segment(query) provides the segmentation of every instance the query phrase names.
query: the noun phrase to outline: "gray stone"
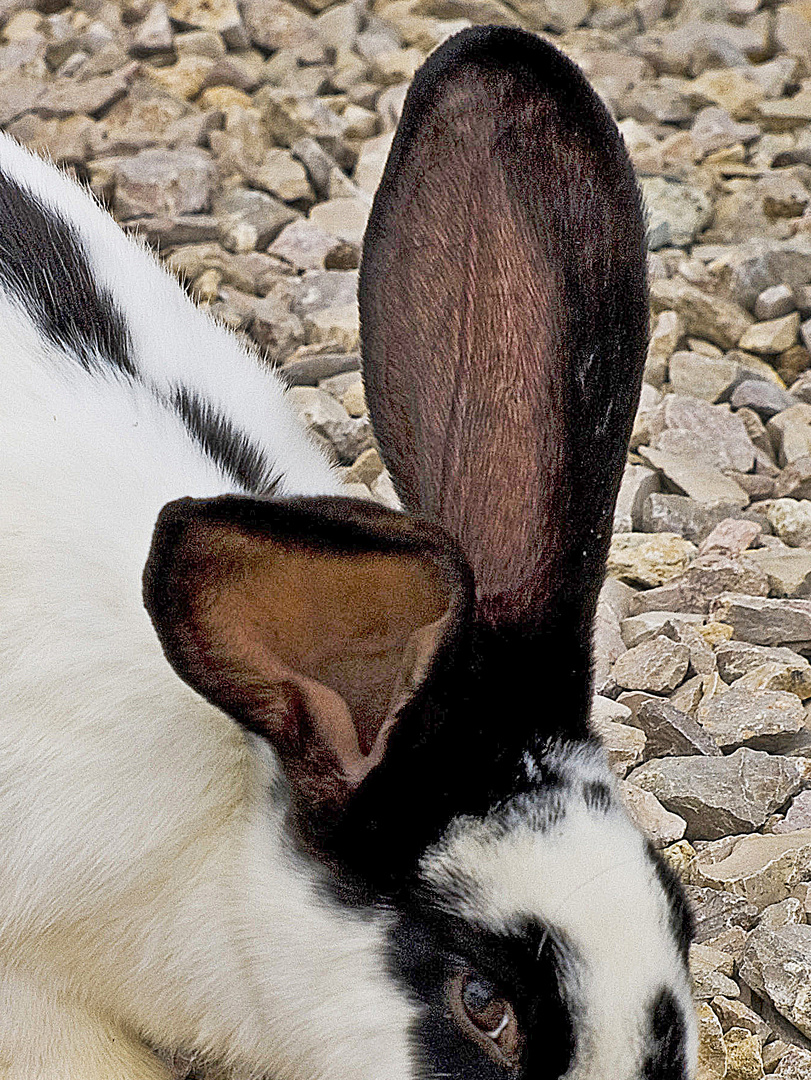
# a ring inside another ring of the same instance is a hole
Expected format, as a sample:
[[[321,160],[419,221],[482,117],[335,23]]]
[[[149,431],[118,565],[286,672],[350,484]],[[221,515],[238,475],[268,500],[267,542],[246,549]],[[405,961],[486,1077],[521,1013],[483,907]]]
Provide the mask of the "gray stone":
[[[661,631],[668,637],[674,638],[676,621],[694,622],[700,624],[704,621],[702,614],[684,613],[675,614],[671,611],[659,611],[651,610],[623,619],[620,625],[622,637],[627,648],[631,648],[657,635]],[[669,631],[662,629],[670,627]]]
[[[695,543],[703,541],[719,523],[729,517],[747,517],[749,512],[742,510],[740,504],[722,503],[715,505],[701,503],[687,496],[659,493],[653,493],[644,502],[642,516],[642,530],[646,532],[667,532],[676,533]]]
[[[325,231],[347,242],[360,244],[363,238],[369,211],[369,203],[363,198],[333,198],[319,204],[310,212],[310,220]]]
[[[668,369],[669,382],[675,393],[682,395],[690,395],[713,403],[725,398],[741,379],[741,365],[724,356],[717,357],[690,351],[676,351],[670,358]]]
[[[712,201],[706,192],[694,186],[669,180],[662,177],[640,177],[640,183],[648,216],[648,242],[651,249],[668,246],[687,247],[709,222],[712,215]]]
[[[304,342],[304,327],[298,316],[288,310],[286,305],[275,296],[269,295],[263,298],[250,300],[250,309],[252,316],[250,332],[252,336],[273,362],[281,362]]]
[[[740,975],[751,988],[770,999],[781,1014],[799,1029],[807,1037],[811,1037],[811,926],[791,924],[775,929],[762,925],[751,932],[747,941]]]
[[[656,693],[666,692],[674,689],[682,680],[686,674],[689,662],[689,652],[688,647],[661,636],[625,652],[615,663],[612,674],[617,684],[625,689],[649,691]]]
[[[704,676],[714,674],[717,669],[715,655],[712,648],[695,624],[685,621],[675,621],[675,639],[686,645],[690,651],[690,670],[695,674]]]
[[[318,39],[315,22],[291,4],[280,0],[241,0],[242,16],[252,43],[268,52],[273,52],[280,49],[295,49],[309,45]]]
[[[701,543],[698,554],[702,556],[715,552],[732,557],[739,556],[746,552],[759,537],[762,531],[761,526],[756,522],[729,517],[723,519]]]
[[[796,404],[796,400],[791,394],[772,383],[761,380],[748,379],[738,384],[732,392],[730,400],[733,408],[737,409],[743,407],[750,408],[765,421]]]
[[[692,442],[693,450],[703,449],[709,459],[720,468],[747,472],[752,468],[754,461],[754,448],[744,420],[725,405],[712,405],[706,402],[675,394],[666,395],[652,417],[652,445],[660,445],[655,441],[665,433],[678,433]]]
[[[627,779],[646,790],[652,791],[667,809],[687,820],[687,837],[713,839],[752,831],[761,827],[772,813],[802,788],[805,777],[804,767],[797,760],[742,748],[725,757],[692,756],[667,758],[650,761],[634,770]]]
[[[758,1014],[740,1001],[719,996],[711,1001],[712,1007],[721,1022],[723,1032],[728,1032],[732,1029],[742,1029],[758,1036],[761,1045],[773,1037],[772,1029]]]
[[[807,1080],[811,1073],[811,1051],[792,1045],[786,1045],[785,1052],[781,1054],[778,1065],[773,1074],[776,1080]],[[766,1046],[764,1050],[764,1063],[767,1059],[767,1053],[770,1047]]]
[[[256,247],[264,249],[279,235],[284,227],[299,218],[297,212],[269,194],[259,191],[238,188],[225,192],[214,200],[213,212],[227,224],[246,223],[256,231]]]
[[[723,751],[743,746],[769,751],[778,747],[783,736],[797,733],[804,728],[805,714],[798,695],[786,691],[763,689],[752,689],[741,685],[743,679],[729,690],[711,698],[707,704],[699,707],[698,720],[702,727]]]
[[[598,694],[615,686],[611,673],[614,662],[625,652],[626,648],[621,636],[618,616],[608,603],[600,599],[597,606],[592,633],[593,651],[594,685]]]
[[[772,832],[776,834],[795,832],[801,829],[811,829],[811,790],[806,790],[799,793],[793,800],[783,820],[779,822],[773,827]]]
[[[131,50],[132,54],[139,57],[146,57],[171,51],[173,47],[173,32],[166,5],[163,1],[154,4],[134,35]]]
[[[635,723],[647,735],[646,757],[682,756],[701,754],[709,756],[720,756],[720,750],[716,743],[695,720],[666,701],[647,701],[640,706],[636,714]]]
[[[315,269],[325,269],[327,259],[339,246],[341,242],[333,235],[326,232],[311,221],[295,220],[285,227],[279,234],[268,249],[270,253],[279,256],[298,270]]]
[[[709,341],[724,349],[734,348],[753,320],[744,309],[734,302],[709,294],[681,279],[654,280],[651,284],[651,303],[654,316],[665,310],[679,313],[686,331],[691,334]]]
[[[811,454],[811,405],[801,402],[786,409],[769,420],[766,426],[777,451],[778,462],[782,467]]]
[[[702,1080],[725,1080],[727,1069],[727,1055],[720,1021],[706,1000],[697,1002],[695,1010],[697,1022],[698,1045],[697,1050],[697,1076]]]
[[[734,927],[749,931],[756,925],[759,915],[758,908],[743,897],[712,888],[686,885],[686,893],[695,917],[695,941],[699,943],[709,940]]]
[[[768,599],[762,596],[746,595],[731,592],[721,594],[710,603],[710,613],[715,620],[728,623],[733,627],[734,636],[740,640],[767,646],[787,645],[800,651],[811,649],[811,601],[800,599]]]
[[[749,553],[749,558],[757,564],[766,573],[769,585],[769,595],[776,598],[802,598],[811,596],[811,550],[804,548],[771,550],[764,548]]]
[[[770,502],[766,507],[766,515],[776,534],[784,543],[792,547],[799,546],[811,547],[811,500],[777,499]]]
[[[293,387],[288,392],[289,399],[310,429],[334,447],[340,462],[350,465],[363,451],[372,445],[372,433],[368,420],[351,418],[343,407],[326,392],[310,387]]]
[[[746,557],[734,559],[716,552],[712,552],[706,555],[697,557],[685,572],[661,586],[637,593],[631,602],[631,614],[638,614],[647,610],[666,610],[682,612],[707,613],[714,598],[724,593],[738,592],[765,597],[768,593],[768,580],[764,571]]]
[[[648,837],[657,848],[665,847],[681,839],[686,829],[686,824],[682,818],[667,811],[653,794],[623,780],[620,784],[620,789],[624,802],[633,821]]]
[[[783,352],[796,344],[800,325],[800,316],[798,312],[793,312],[780,318],[754,324],[742,336],[738,344],[740,349],[766,355],[775,355]]]
[[[667,481],[680,492],[697,501],[713,505],[723,504],[744,507],[749,504],[749,496],[735,481],[723,474],[719,468],[707,463],[705,454],[700,450],[695,453],[670,453],[649,447],[640,447],[638,451],[643,460],[663,474]]]
[[[811,237],[797,237],[790,240],[753,239],[731,248],[708,267],[709,272],[723,284],[743,307],[752,309],[762,291],[769,287],[784,284],[791,287],[805,284],[811,280]]]
[[[606,578],[600,591],[598,605],[606,605],[611,609],[618,620],[626,618],[628,614],[631,599],[635,591],[629,586],[613,578]]]
[[[703,156],[738,143],[747,143],[759,138],[760,130],[755,124],[736,122],[726,110],[718,106],[708,106],[700,111],[696,116],[690,131],[691,138],[699,151]]]
[[[719,644],[715,650],[719,673],[726,683],[731,683],[768,663],[782,663],[790,670],[796,668],[804,672],[811,672],[811,664],[803,657],[789,648],[767,647],[744,641],[731,640]]]
[[[103,113],[115,103],[126,95],[130,84],[138,68],[137,63],[113,74],[98,76],[81,82],[70,79],[57,79],[33,102],[29,103],[30,108],[35,106],[40,115],[46,118],[57,117],[66,117],[76,113],[86,113],[91,116],[97,116]]]
[[[315,311],[346,306],[356,302],[358,274],[357,270],[327,270],[323,271],[310,271],[285,284],[291,289],[291,307],[296,314],[303,317]]]
[[[640,531],[642,526],[642,514],[645,501],[650,494],[659,490],[659,480],[655,471],[639,465],[626,465],[620,487],[614,516],[613,531],[627,533]]]
[[[214,165],[209,156],[201,150],[174,150],[146,149],[131,158],[123,159],[117,164],[114,206],[116,214],[124,218],[131,218],[148,214],[173,216],[209,210],[215,177]]]
[[[798,458],[785,467],[775,480],[774,493],[776,498],[790,497],[797,499],[811,499],[811,455],[805,455]]]
[[[360,370],[360,355],[341,353],[319,347],[304,346],[305,351],[299,350],[288,358],[282,366],[281,370],[285,378],[291,386],[315,386],[323,379],[343,372]]]
[[[740,989],[731,977],[734,973],[734,963],[728,955],[710,946],[693,944],[690,950],[690,971],[692,982],[693,997],[695,1001],[705,1001],[720,996],[734,998],[740,996]]]
[[[612,537],[607,564],[607,574],[631,585],[657,586],[681,574],[689,565],[696,552],[695,546],[676,534],[615,533]]]
[[[628,771],[642,761],[645,747],[645,734],[638,728],[617,722],[602,720],[593,714],[592,719],[592,726],[599,736],[605,750],[610,765],[617,776],[624,777]]]
[[[786,316],[795,309],[795,300],[792,288],[785,284],[770,286],[759,294],[754,305],[754,313],[757,320],[766,321]]]

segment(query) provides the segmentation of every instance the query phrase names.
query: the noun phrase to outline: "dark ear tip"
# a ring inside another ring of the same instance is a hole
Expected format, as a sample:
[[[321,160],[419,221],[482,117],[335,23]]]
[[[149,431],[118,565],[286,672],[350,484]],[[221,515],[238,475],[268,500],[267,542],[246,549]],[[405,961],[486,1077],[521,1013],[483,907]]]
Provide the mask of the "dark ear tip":
[[[502,75],[528,92],[549,92],[563,100],[572,93],[598,100],[577,64],[549,42],[533,33],[517,28],[495,25],[469,27],[449,38],[432,53],[418,72],[412,85],[418,94],[424,87],[427,92],[435,92],[439,81],[452,80],[463,67],[474,75],[477,69],[480,74]]]

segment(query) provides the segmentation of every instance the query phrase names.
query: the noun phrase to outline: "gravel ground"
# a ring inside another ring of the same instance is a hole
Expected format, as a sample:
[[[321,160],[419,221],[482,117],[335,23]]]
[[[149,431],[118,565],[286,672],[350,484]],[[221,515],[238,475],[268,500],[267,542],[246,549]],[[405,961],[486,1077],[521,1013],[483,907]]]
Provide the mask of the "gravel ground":
[[[598,615],[595,724],[603,734],[633,814],[686,882],[699,922],[693,965],[702,1036],[699,1080],[809,1079],[811,1063],[811,718],[811,454],[811,1],[749,0],[377,0],[299,0],[179,0],[171,4],[149,0],[0,0],[0,125],[29,146],[49,153],[89,183],[122,223],[154,243],[201,304],[255,343],[291,377],[296,405],[342,464],[349,492],[390,504],[394,491],[373,443],[360,378],[355,293],[361,236],[409,79],[434,46],[471,22],[501,22],[545,33],[584,68],[620,123],[644,189],[650,220],[652,337],[642,397],[618,508],[610,565]],[[177,1077],[191,1076],[189,1063],[176,1062]]]

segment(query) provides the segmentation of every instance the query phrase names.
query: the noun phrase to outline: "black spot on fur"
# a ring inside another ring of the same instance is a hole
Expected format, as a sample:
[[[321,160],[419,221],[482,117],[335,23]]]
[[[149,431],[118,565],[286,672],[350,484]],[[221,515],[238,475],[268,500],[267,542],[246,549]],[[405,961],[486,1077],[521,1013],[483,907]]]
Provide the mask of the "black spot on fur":
[[[130,351],[131,344],[125,320],[109,293],[94,279],[77,231],[52,210],[46,207],[8,177],[0,172],[0,281],[33,320],[43,335],[58,349],[70,352],[87,371],[105,364],[131,377],[136,374]]]
[[[686,1080],[688,1073],[684,1050],[686,1029],[685,1019],[679,1006],[672,993],[666,989],[662,989],[651,1007],[648,1038],[645,1044],[651,1047],[643,1065],[642,1074],[643,1080]]]
[[[610,809],[612,802],[611,793],[609,787],[604,783],[600,781],[586,782],[583,787],[583,791],[584,799],[588,808],[605,813]]]
[[[202,400],[190,390],[179,386],[172,395],[172,403],[195,439],[211,459],[215,462],[247,492],[265,495],[273,494],[281,478],[277,475],[272,475],[262,450],[249,440],[247,435],[237,430],[227,418],[218,414],[210,404]]]

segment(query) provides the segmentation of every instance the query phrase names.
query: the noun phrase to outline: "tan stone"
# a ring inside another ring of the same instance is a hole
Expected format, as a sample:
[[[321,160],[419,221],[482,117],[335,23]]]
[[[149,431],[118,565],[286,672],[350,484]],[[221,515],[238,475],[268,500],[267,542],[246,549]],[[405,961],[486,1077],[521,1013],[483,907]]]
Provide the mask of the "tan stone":
[[[309,219],[328,233],[350,243],[361,243],[365,230],[370,207],[360,198],[334,198],[318,204],[310,212]]]
[[[370,486],[383,471],[384,467],[382,460],[376,448],[371,447],[362,453],[348,470],[345,476],[345,483],[358,483]]]
[[[726,1047],[720,1022],[708,1003],[700,1002],[696,1009],[698,1024],[698,1065],[696,1080],[725,1080],[726,1072]]]
[[[206,79],[215,61],[207,57],[192,55],[184,55],[179,58],[175,64],[167,67],[146,67],[146,74],[157,85],[171,94],[188,100],[196,97],[204,87]]]
[[[800,313],[795,311],[783,317],[758,323],[748,328],[739,340],[739,348],[757,353],[769,355],[776,355],[788,349],[796,343],[800,324]]]
[[[359,321],[357,303],[330,307],[309,313],[304,319],[304,324],[307,343],[334,342],[346,353],[358,348],[359,342]]]
[[[693,883],[722,889],[745,897],[761,909],[781,900],[802,880],[811,872],[811,829],[803,829],[789,834],[769,835],[751,834],[735,840],[726,856],[713,863],[703,851],[692,865],[691,878]]]
[[[689,565],[697,551],[695,545],[674,533],[617,533],[612,538],[607,570],[608,574],[627,583],[651,587],[661,585],[682,573]]]
[[[762,1057],[762,1044],[759,1036],[741,1027],[733,1027],[728,1030],[724,1036],[727,1058],[727,1071],[725,1080],[761,1080],[764,1076],[764,1071]]]

